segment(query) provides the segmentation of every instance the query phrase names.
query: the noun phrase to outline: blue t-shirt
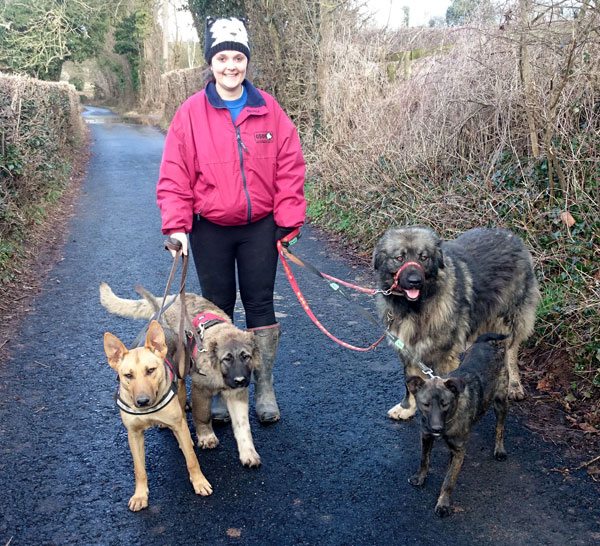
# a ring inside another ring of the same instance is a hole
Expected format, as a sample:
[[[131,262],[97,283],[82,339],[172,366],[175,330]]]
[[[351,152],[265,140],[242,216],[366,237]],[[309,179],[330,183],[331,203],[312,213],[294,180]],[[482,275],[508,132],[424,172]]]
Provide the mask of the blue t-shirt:
[[[247,92],[245,86],[243,86],[243,91],[241,97],[235,100],[225,100],[223,101],[230,112],[233,122],[235,122],[239,114],[245,105],[247,100]]]

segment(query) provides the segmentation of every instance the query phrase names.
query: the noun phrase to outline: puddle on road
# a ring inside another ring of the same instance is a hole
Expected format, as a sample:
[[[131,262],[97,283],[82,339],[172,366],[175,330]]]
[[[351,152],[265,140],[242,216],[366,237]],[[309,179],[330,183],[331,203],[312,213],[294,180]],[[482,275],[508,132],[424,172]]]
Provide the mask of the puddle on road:
[[[125,122],[121,115],[113,113],[113,112],[107,109],[93,106],[84,106],[84,110],[82,116],[85,123],[92,124],[104,124],[120,122]]]

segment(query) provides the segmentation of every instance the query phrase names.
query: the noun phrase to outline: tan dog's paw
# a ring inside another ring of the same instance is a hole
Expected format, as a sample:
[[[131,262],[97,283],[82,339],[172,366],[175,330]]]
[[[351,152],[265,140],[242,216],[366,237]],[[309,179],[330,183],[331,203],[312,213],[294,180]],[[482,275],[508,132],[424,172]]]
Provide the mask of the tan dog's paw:
[[[414,416],[416,412],[416,408],[404,408],[401,404],[397,404],[397,405],[390,409],[387,413],[388,417],[397,420],[405,420],[409,419]]]
[[[213,491],[212,486],[204,476],[192,481],[195,493],[204,496],[212,495]]]
[[[213,433],[203,436],[198,436],[197,445],[204,449],[214,449],[219,445],[219,441],[215,434]]]
[[[508,395],[509,399],[514,400],[523,400],[525,397],[525,393],[523,388],[520,382],[510,382],[508,390]]]
[[[136,512],[148,507],[148,494],[134,494],[129,501],[129,510]]]
[[[261,464],[261,460],[259,454],[253,449],[247,449],[240,453],[240,460],[244,466],[249,467],[259,467]]]

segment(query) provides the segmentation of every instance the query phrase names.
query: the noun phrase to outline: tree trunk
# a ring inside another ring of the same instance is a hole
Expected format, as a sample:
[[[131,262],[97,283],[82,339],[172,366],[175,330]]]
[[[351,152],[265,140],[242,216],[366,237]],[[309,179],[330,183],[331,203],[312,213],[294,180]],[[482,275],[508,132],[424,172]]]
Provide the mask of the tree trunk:
[[[527,119],[529,131],[532,154],[537,160],[540,156],[540,152],[534,112],[534,105],[536,104],[528,44],[529,21],[531,9],[530,0],[519,0],[520,16],[520,30],[519,59],[521,82],[523,86],[525,98],[525,111]]]

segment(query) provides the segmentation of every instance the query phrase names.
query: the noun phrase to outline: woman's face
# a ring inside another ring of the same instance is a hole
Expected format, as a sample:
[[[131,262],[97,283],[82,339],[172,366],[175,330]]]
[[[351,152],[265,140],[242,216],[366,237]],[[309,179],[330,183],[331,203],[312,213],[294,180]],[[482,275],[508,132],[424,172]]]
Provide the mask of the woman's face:
[[[212,57],[211,64],[211,68],[216,81],[216,88],[219,95],[226,100],[234,100],[240,97],[242,93],[242,83],[245,77],[248,61],[247,57],[242,53],[238,51],[226,51],[219,52]]]

